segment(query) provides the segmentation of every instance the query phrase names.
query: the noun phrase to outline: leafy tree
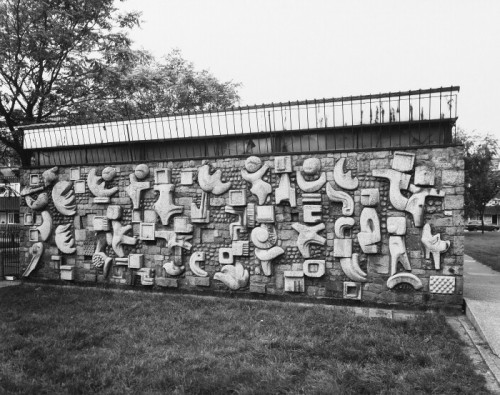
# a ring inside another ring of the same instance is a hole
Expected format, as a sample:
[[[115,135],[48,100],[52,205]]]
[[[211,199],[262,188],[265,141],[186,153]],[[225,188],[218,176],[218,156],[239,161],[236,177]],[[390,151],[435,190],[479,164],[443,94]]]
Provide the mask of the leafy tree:
[[[90,101],[107,94],[103,82],[108,82],[114,78],[118,80],[120,71],[116,64],[116,59],[129,58],[131,42],[125,31],[138,23],[138,13],[132,13],[117,15],[113,0],[0,0],[0,115],[4,119],[0,134],[0,142],[18,154],[23,165],[29,165],[30,161],[29,155],[23,150],[22,132],[18,126],[33,123],[39,123],[78,104]]]
[[[195,71],[193,65],[182,58],[179,52],[172,52],[163,62],[156,62],[148,52],[132,50],[128,31],[138,23],[139,13],[119,14],[113,4],[115,0],[0,0],[0,144],[6,149],[4,154],[12,153],[20,158],[22,165],[30,165],[30,154],[23,149],[22,126],[46,122],[50,120],[65,121],[71,119],[76,122],[100,120],[104,117],[131,117],[183,110],[221,108],[234,104],[238,99],[235,83],[221,83],[206,71]]]
[[[175,50],[159,61],[146,52],[137,52],[134,61],[123,66],[120,81],[109,81],[108,92],[112,93],[112,100],[105,96],[99,100],[83,103],[73,108],[72,120],[82,121],[140,117],[170,114],[177,112],[224,109],[232,106],[238,102],[239,98],[237,91],[239,84],[231,82],[221,82],[209,72],[205,70],[199,71],[195,69],[193,64],[183,58],[180,50]]]
[[[492,168],[492,159],[496,156],[498,148],[498,141],[490,135],[483,136],[477,135],[468,135],[461,131],[460,135],[465,148],[465,155],[464,159],[465,171],[465,215],[468,217],[478,215],[481,217],[482,224],[484,227],[484,212],[487,204],[500,190],[500,180],[499,173]]]

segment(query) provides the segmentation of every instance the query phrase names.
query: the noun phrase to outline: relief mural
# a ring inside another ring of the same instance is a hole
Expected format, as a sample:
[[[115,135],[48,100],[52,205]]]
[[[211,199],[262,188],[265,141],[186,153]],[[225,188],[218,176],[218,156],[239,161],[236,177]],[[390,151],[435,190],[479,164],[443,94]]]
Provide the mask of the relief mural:
[[[448,211],[444,203],[446,192],[436,188],[436,178],[443,185],[443,172],[427,157],[417,162],[416,152],[387,152],[385,157],[339,154],[305,158],[284,156],[267,159],[251,156],[244,160],[232,159],[242,167],[226,166],[216,169],[216,164],[205,161],[197,167],[191,162],[182,163],[180,169],[139,163],[127,175],[118,167],[95,168],[49,169],[40,174],[28,174],[29,185],[24,188],[24,222],[27,236],[24,276],[53,277],[56,272],[60,279],[86,281],[110,281],[123,284],[168,287],[206,287],[264,293],[305,293],[309,296],[328,296],[377,302],[398,301],[399,294],[422,292],[448,295],[455,294],[459,271],[448,270],[449,266],[460,267],[460,253],[455,251],[443,270],[443,255],[449,253],[460,230],[441,235],[432,230],[445,223],[449,228],[458,229],[452,221],[463,214],[458,204]],[[401,296],[402,303],[418,303],[419,299]],[[460,185],[450,189],[460,200]]]

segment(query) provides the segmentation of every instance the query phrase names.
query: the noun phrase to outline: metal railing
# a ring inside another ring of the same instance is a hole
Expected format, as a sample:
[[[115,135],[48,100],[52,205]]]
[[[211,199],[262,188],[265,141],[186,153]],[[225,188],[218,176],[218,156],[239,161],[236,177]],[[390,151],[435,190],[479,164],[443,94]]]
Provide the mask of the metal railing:
[[[218,111],[191,112],[139,119],[114,120],[76,125],[66,124],[24,128],[24,148],[30,150],[41,150],[60,147],[100,146],[106,144],[130,143],[149,141],[188,140],[198,138],[205,138],[246,135],[254,135],[266,133],[343,128],[367,125],[379,125],[412,122],[419,122],[443,119],[455,119],[457,115],[457,98],[459,87],[452,87],[336,98],[260,105],[234,108]]]

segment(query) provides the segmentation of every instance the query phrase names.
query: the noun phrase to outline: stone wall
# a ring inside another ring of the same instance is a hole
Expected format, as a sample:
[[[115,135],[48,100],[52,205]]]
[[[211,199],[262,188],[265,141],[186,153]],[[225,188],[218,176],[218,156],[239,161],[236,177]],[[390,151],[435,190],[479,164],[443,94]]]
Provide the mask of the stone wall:
[[[138,287],[173,288],[204,291],[249,293],[349,300],[353,303],[410,305],[432,307],[459,306],[462,300],[463,278],[463,159],[461,147],[319,154],[266,156],[205,161],[146,162],[139,165],[60,167],[56,169],[28,169],[23,173],[24,196],[21,213],[25,231],[21,251],[26,276],[31,278],[130,285]]]

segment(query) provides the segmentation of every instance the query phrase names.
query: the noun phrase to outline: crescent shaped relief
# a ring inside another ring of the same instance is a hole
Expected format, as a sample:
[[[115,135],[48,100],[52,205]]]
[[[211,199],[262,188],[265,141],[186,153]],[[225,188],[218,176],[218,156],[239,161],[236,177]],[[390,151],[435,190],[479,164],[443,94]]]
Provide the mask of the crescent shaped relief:
[[[358,188],[359,182],[357,178],[352,176],[352,171],[350,170],[344,173],[344,167],[346,158],[340,158],[336,163],[334,167],[334,171],[333,173],[334,179],[337,185],[344,189],[349,190],[354,190]]]
[[[55,206],[58,211],[62,214],[68,216],[72,216],[76,215],[76,199],[75,194],[73,188],[73,183],[69,181],[61,181],[54,185],[52,192],[52,199]]]
[[[200,268],[199,263],[200,261],[204,261],[205,259],[205,253],[203,252],[195,252],[191,255],[189,263],[190,269],[196,276],[203,277],[207,277],[208,273],[204,270]]]
[[[359,254],[353,254],[351,258],[340,258],[340,261],[342,269],[346,275],[348,277],[352,280],[356,282],[367,282],[367,275],[359,266]]]
[[[56,228],[55,235],[55,241],[58,248],[62,253],[68,254],[72,254],[76,251],[75,242],[70,228],[72,223],[69,223],[65,225],[60,225]]]
[[[391,289],[392,289],[397,285],[401,283],[407,283],[413,286],[415,290],[420,290],[423,286],[423,285],[420,279],[411,273],[405,272],[400,272],[390,277],[387,281],[387,287]]]
[[[44,210],[41,214],[42,218],[42,224],[36,228],[39,232],[41,240],[45,241],[49,238],[52,231],[52,227],[53,223],[52,218],[49,212]]]
[[[109,197],[114,194],[118,191],[118,187],[115,187],[107,189],[105,187],[105,179],[101,176],[97,176],[95,167],[89,171],[87,178],[87,184],[90,190],[94,196],[99,197]]]

